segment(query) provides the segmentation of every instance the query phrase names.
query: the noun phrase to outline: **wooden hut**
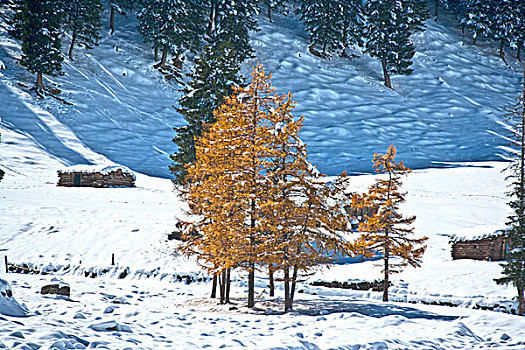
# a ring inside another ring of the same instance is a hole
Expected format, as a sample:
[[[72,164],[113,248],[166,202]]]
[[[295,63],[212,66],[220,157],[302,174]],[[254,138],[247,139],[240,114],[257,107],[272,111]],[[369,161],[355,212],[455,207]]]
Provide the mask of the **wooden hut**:
[[[505,259],[507,248],[507,244],[505,230],[496,230],[491,233],[475,236],[470,236],[459,235],[452,239],[452,257],[454,260],[459,259],[467,259],[493,261],[500,261]]]
[[[377,208],[369,207],[363,207],[359,208],[351,205],[346,205],[344,208],[347,214],[353,218],[351,223],[352,227],[352,230],[357,231],[360,223],[366,221],[367,218],[374,215],[378,212]]]
[[[76,187],[95,187],[99,188],[116,187],[134,187],[136,178],[135,176],[128,168],[120,166],[96,166],[78,165],[59,170],[57,171],[59,178],[57,186]]]

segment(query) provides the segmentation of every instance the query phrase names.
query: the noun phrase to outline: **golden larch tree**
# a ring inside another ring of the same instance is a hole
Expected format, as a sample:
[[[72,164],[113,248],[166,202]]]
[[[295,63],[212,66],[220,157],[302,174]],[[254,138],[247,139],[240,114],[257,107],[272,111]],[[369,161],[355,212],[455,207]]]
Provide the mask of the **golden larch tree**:
[[[354,206],[373,208],[373,213],[366,217],[359,227],[363,237],[371,251],[376,251],[382,254],[384,279],[383,284],[383,301],[388,301],[389,274],[401,272],[407,265],[419,268],[426,248],[424,242],[429,238],[410,238],[415,228],[411,226],[415,220],[415,216],[404,217],[400,212],[400,206],[405,200],[406,193],[401,192],[402,183],[401,178],[412,171],[401,162],[396,162],[396,148],[392,144],[385,154],[374,154],[373,162],[376,173],[386,174],[386,178],[380,178],[369,188],[368,192],[360,196],[354,196]],[[392,258],[397,258],[393,263]]]

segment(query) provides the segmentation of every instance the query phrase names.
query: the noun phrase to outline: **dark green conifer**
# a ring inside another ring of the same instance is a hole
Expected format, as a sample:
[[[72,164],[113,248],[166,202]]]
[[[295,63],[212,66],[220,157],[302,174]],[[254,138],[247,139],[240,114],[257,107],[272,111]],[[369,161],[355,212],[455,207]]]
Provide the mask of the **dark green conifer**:
[[[139,0],[110,0],[110,34],[113,35],[114,33],[115,21],[115,17],[116,13],[120,13],[121,14],[126,15],[126,11],[131,11]]]
[[[162,57],[158,67],[164,69],[166,64],[168,54],[172,51],[175,55],[178,62],[181,56],[186,50],[197,51],[201,45],[203,34],[205,29],[202,2],[199,0],[147,0],[143,2],[142,10],[138,13],[138,18],[140,22],[139,29],[146,42],[152,43],[153,47],[162,49]]]
[[[508,115],[509,123],[512,124],[510,138],[512,150],[509,155],[512,160],[511,164],[508,168],[510,174],[508,178],[512,180],[512,187],[509,193],[512,200],[508,203],[513,212],[508,218],[507,242],[509,250],[506,254],[505,262],[501,264],[503,277],[495,280],[499,284],[512,284],[517,288],[518,296],[518,315],[524,315],[525,311],[525,80],[523,86],[523,93],[516,106],[512,109]]]
[[[411,40],[411,36],[415,30],[423,30],[424,26],[423,22],[428,16],[428,12],[423,11],[422,5],[422,1],[406,0],[371,0],[366,3],[365,12],[367,17],[366,40],[366,52],[372,56],[381,60],[385,84],[387,87],[392,88],[390,74],[396,74],[409,75],[413,70],[411,67],[412,63],[412,59],[415,53],[415,48]]]
[[[102,8],[100,0],[69,0],[64,2],[64,28],[71,36],[71,42],[68,54],[69,58],[73,61],[73,51],[75,45],[83,46],[90,50],[95,45],[97,45],[100,38],[99,34],[101,26],[101,14]]]
[[[61,71],[61,66],[63,59],[61,52],[61,41],[60,37],[62,17],[63,15],[60,2],[53,0],[19,0],[15,8],[12,32],[14,36],[22,42],[22,55],[21,64],[27,68],[29,72],[37,74],[37,88],[41,90],[44,88],[43,79],[43,74],[52,75]]]
[[[213,45],[229,41],[231,44],[238,62],[242,62],[248,58],[253,57],[253,49],[250,43],[249,32],[258,30],[257,22],[255,16],[258,12],[258,7],[257,0],[234,1],[228,0],[206,0],[206,11],[208,15],[207,38],[208,42]]]
[[[184,184],[186,172],[185,165],[192,163],[195,159],[195,136],[201,136],[203,125],[215,122],[213,111],[223,103],[225,96],[229,96],[233,92],[232,85],[237,85],[241,83],[239,75],[240,64],[232,44],[229,42],[205,47],[201,55],[196,58],[194,71],[187,76],[191,80],[182,91],[184,95],[179,102],[180,106],[177,110],[182,114],[187,124],[174,129],[178,135],[172,140],[178,147],[177,152],[169,157],[174,163],[169,167],[175,178],[174,182],[178,184]]]

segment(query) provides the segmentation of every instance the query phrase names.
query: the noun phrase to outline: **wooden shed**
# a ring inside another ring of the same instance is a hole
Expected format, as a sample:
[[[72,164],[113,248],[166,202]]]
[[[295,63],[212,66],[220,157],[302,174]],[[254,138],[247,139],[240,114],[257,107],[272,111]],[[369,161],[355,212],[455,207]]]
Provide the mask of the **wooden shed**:
[[[491,233],[471,237],[459,236],[452,239],[452,257],[454,260],[459,259],[467,259],[493,261],[500,261],[505,259],[507,249],[506,232],[505,230],[498,230]]]
[[[120,166],[99,166],[77,165],[57,171],[59,178],[57,186],[76,187],[95,187],[99,188],[116,187],[134,187],[136,177],[128,168]]]
[[[374,215],[377,214],[378,210],[377,208],[367,207],[360,207],[362,208],[355,207],[351,205],[346,205],[344,208],[347,214],[353,218],[352,223],[352,230],[357,231],[360,223],[366,221],[366,218]]]

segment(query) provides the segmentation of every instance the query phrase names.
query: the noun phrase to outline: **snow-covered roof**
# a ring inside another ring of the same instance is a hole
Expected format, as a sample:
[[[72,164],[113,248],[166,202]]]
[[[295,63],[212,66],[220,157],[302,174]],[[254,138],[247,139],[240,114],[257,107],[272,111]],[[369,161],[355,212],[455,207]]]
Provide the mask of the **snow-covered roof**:
[[[492,225],[488,226],[478,226],[468,229],[460,231],[453,235],[451,240],[453,243],[458,242],[480,240],[485,238],[503,235],[505,234],[506,228],[499,225]]]
[[[135,176],[132,171],[128,168],[124,166],[118,165],[105,164],[99,165],[94,165],[78,164],[60,169],[56,170],[61,173],[74,173],[78,172],[85,173],[100,173],[104,175],[120,170],[124,173],[128,173],[132,175],[135,180]]]

